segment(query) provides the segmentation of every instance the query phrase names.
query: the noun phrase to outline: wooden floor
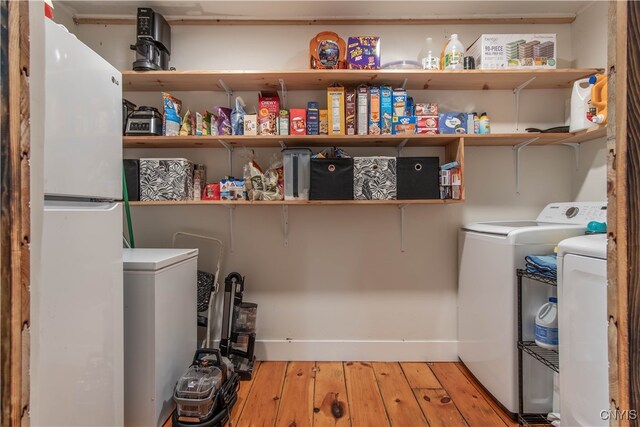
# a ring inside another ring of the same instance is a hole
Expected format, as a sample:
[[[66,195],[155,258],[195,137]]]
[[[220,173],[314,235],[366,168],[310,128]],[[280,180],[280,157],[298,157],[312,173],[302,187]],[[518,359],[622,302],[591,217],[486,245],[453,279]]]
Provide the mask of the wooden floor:
[[[276,426],[291,427],[324,426],[340,427],[345,426],[371,427],[384,426],[404,427],[423,426],[467,426],[472,427],[517,426],[483,390],[461,363],[331,362],[258,362],[252,381],[241,383],[237,402],[231,414],[233,427],[256,426]],[[171,427],[170,420],[164,427]]]

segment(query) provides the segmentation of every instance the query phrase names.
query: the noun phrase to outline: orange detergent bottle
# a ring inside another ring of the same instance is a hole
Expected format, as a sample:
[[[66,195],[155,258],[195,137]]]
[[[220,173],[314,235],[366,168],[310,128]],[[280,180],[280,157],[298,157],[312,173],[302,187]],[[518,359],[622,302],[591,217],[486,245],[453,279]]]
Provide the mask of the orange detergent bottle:
[[[591,92],[591,102],[594,107],[596,107],[596,113],[592,119],[593,122],[600,125],[605,125],[607,122],[607,96],[608,78],[607,74],[597,74],[599,75],[592,76],[589,81],[592,85]]]

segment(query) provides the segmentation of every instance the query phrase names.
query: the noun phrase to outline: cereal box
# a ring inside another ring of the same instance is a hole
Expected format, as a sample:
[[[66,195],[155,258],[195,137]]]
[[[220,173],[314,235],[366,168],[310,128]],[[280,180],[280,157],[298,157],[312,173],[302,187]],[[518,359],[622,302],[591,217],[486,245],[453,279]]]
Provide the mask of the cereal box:
[[[407,104],[407,94],[405,89],[393,89],[393,115],[400,117],[405,115],[406,108]]]
[[[345,91],[345,113],[346,135],[356,135],[356,88],[347,88]]]
[[[303,109],[295,109],[293,108],[289,110],[290,116],[290,135],[306,135],[307,128],[306,125],[306,116],[307,110]]]
[[[418,129],[423,128],[438,128],[438,116],[416,116],[416,121],[417,127]]]
[[[369,127],[369,135],[380,135],[380,87],[370,87],[368,90],[369,100],[368,98],[369,108]]]
[[[366,69],[371,70],[380,68],[380,38],[376,36],[358,36],[354,37],[349,37],[347,47],[347,60],[349,69]]]
[[[439,134],[439,129],[437,128],[417,128],[417,129],[416,133],[424,135],[425,134],[432,134],[434,135]]]
[[[367,135],[368,133],[368,88],[364,85],[360,85],[357,89],[357,135]]]
[[[328,110],[319,110],[319,134],[322,135],[328,135]]]
[[[393,116],[393,122],[392,131],[393,135],[411,135],[416,133],[416,116]]]
[[[277,135],[278,133],[277,120],[279,112],[279,99],[277,93],[267,94],[259,97],[258,122],[258,133],[261,135]]]
[[[345,92],[343,87],[331,87],[327,89],[328,104],[328,135],[345,135],[345,107],[344,96]]]
[[[467,55],[474,57],[476,69],[553,69],[557,68],[556,34],[482,34],[467,50]]]
[[[307,131],[307,135],[319,135],[319,104],[316,102],[308,102],[307,107],[306,121]]]
[[[392,133],[393,101],[392,103],[393,96],[393,92],[391,88],[382,86],[380,89],[380,106],[381,128],[381,134],[386,135],[391,135]]]
[[[279,111],[278,124],[278,129],[279,135],[289,135],[289,111],[284,109]]]
[[[415,116],[438,116],[438,103],[415,103]]]

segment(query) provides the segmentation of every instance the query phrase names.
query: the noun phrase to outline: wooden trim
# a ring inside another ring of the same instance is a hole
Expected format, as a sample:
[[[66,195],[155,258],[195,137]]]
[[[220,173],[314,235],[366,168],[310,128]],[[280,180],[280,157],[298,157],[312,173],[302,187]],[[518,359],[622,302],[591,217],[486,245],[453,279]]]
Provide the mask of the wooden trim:
[[[13,426],[28,425],[29,379],[29,313],[30,304],[29,281],[30,275],[29,252],[30,227],[29,190],[29,152],[30,148],[29,107],[29,37],[28,12],[29,2],[19,2],[3,0],[0,4],[3,26],[8,23],[7,30],[2,32],[2,80],[8,87],[2,89],[2,138],[0,149],[2,156],[2,178],[0,183],[2,202],[0,214],[2,229],[0,233],[0,248],[2,260],[0,271],[0,329],[1,389],[0,399],[2,406],[0,415],[2,426]]]
[[[199,19],[189,18],[168,18],[167,22],[171,25],[226,25],[230,26],[245,25],[278,26],[290,25],[303,26],[319,25],[326,26],[379,25],[500,25],[549,24],[569,24],[575,21],[576,15],[547,17],[543,16],[535,17],[455,18],[395,19],[343,18],[333,19],[326,18],[310,19],[226,19],[204,18]],[[73,21],[78,25],[135,25],[137,19],[124,17],[75,16]]]

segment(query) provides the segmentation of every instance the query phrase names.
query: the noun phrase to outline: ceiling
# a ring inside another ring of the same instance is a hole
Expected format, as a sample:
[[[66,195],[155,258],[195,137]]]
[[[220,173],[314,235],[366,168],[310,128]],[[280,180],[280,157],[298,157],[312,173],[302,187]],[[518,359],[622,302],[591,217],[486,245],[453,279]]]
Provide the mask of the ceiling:
[[[273,1],[264,0],[242,1],[217,0],[201,1],[176,0],[142,1],[112,0],[106,1],[54,0],[54,5],[61,5],[77,18],[96,17],[135,17],[137,7],[151,7],[169,19],[190,18],[243,19],[299,19],[322,18],[406,18],[421,19],[487,17],[509,18],[530,17],[561,17],[574,16],[593,1],[542,1],[522,0],[500,1],[408,1],[404,0],[392,1],[388,0],[382,1],[361,0],[351,1],[325,0],[307,0]]]

